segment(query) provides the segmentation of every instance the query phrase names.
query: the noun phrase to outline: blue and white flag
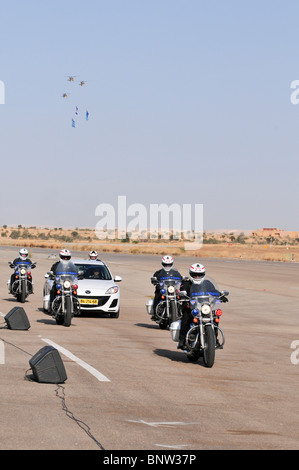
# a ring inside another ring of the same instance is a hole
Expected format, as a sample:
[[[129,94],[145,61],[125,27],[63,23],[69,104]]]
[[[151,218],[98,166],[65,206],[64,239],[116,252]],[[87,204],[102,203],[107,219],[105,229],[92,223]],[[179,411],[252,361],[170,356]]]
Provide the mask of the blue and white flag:
[[[86,121],[88,121],[89,117],[89,113],[86,109]]]
[[[76,120],[72,119],[72,127],[75,128],[75,121]]]

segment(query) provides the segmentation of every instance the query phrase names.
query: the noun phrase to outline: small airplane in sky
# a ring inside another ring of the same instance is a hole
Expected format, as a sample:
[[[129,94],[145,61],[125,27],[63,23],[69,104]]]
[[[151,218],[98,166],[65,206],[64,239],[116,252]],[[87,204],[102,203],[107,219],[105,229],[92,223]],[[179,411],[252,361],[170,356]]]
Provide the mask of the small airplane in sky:
[[[73,80],[74,82],[74,78],[77,76],[68,76],[68,81],[72,82]]]

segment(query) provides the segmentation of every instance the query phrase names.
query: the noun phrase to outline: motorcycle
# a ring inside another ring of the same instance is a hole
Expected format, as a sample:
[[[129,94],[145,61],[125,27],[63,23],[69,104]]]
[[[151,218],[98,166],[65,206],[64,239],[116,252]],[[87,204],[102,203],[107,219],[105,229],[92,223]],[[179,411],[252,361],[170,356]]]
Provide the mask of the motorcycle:
[[[181,303],[181,297],[180,290],[181,282],[174,278],[165,279],[159,281],[156,277],[152,277],[151,280],[152,284],[159,285],[161,295],[161,299],[157,306],[155,313],[153,310],[153,306],[154,300],[152,299],[146,303],[147,313],[152,316],[155,314],[156,318],[152,320],[158,324],[161,329],[166,329],[170,327],[171,323],[181,318],[182,314]]]
[[[22,303],[24,303],[29,294],[33,294],[33,285],[34,287],[31,271],[33,269],[36,267],[36,263],[34,262],[31,264],[26,263],[26,262],[15,265],[10,261],[8,263],[10,267],[14,270],[13,283],[10,278],[7,283],[8,291],[13,295]]]
[[[213,367],[215,360],[215,350],[224,348],[225,338],[223,330],[219,326],[220,319],[222,312],[219,305],[223,301],[227,301],[226,297],[229,295],[229,291],[219,291],[215,286],[215,282],[210,279],[206,279],[201,285],[193,285],[190,290],[190,298],[185,291],[180,292],[188,303],[191,311],[192,318],[192,322],[186,336],[184,352],[190,362],[195,362],[202,356],[204,365],[209,368]],[[177,342],[179,339],[181,320],[172,323],[170,327],[172,340]],[[206,282],[211,282],[215,289],[211,289],[211,285]]]
[[[54,289],[55,293],[54,299],[48,307],[56,321],[57,325],[62,325],[68,327],[71,325],[72,317],[75,315],[79,315],[80,311],[80,305],[77,297],[78,281],[78,275],[75,267],[73,263],[69,261],[60,261],[57,267],[55,275],[51,270],[46,274],[45,278],[53,281],[51,289]]]

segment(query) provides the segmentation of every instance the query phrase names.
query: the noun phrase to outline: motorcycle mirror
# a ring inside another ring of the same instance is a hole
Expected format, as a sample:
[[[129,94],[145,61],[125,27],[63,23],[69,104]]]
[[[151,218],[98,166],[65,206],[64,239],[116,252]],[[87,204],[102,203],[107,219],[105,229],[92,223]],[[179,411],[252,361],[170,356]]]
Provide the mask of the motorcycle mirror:
[[[49,278],[49,274],[47,272],[44,276],[46,279]]]
[[[82,271],[78,271],[78,278],[79,280],[83,280],[84,278],[84,272]]]
[[[187,292],[185,291],[180,291],[179,294],[185,296],[187,296]]]
[[[157,278],[155,277],[151,277],[151,281],[153,284],[158,282]]]
[[[224,297],[225,296],[229,295],[229,292],[227,291],[221,291],[221,293]]]
[[[189,280],[189,277],[187,276],[183,276],[182,280],[183,279],[185,281]]]
[[[115,282],[121,282],[122,280],[122,278],[120,276],[116,275],[114,279]]]

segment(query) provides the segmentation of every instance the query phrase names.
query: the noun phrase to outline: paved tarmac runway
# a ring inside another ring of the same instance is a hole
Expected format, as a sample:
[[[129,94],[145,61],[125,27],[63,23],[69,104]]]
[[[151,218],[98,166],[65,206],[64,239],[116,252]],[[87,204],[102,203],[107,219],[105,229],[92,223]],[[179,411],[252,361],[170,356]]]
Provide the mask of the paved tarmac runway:
[[[184,276],[188,274],[188,266],[196,260],[205,264],[208,274],[218,282],[220,288],[230,290],[229,303],[224,304],[221,325],[227,335],[224,350],[216,351],[216,360],[212,369],[206,369],[202,362],[191,364],[171,339],[169,331],[162,330],[150,320],[145,308],[146,301],[154,292],[149,278],[160,265],[160,256],[132,255],[104,253],[101,257],[110,267],[114,275],[122,275],[120,318],[112,319],[104,315],[86,315],[74,318],[70,329],[57,325],[54,319],[42,312],[42,291],[44,275],[54,261],[47,256],[54,250],[32,249],[32,259],[37,260],[37,267],[33,272],[35,291],[23,306],[32,325],[28,331],[7,330],[3,316],[18,303],[7,291],[6,282],[12,272],[6,262],[17,256],[18,248],[1,247],[0,252],[0,309],[3,321],[0,333],[0,375],[1,402],[0,449],[5,450],[102,450],[136,450],[267,449],[299,449],[299,427],[297,389],[299,369],[299,268],[299,264],[236,260],[177,257],[176,266]],[[64,349],[67,355],[60,353],[67,373],[67,380],[63,385],[42,384],[26,379],[30,374],[29,359],[46,344],[54,344]],[[68,416],[63,408],[65,404],[74,419]],[[90,371],[98,371],[98,377]]]

